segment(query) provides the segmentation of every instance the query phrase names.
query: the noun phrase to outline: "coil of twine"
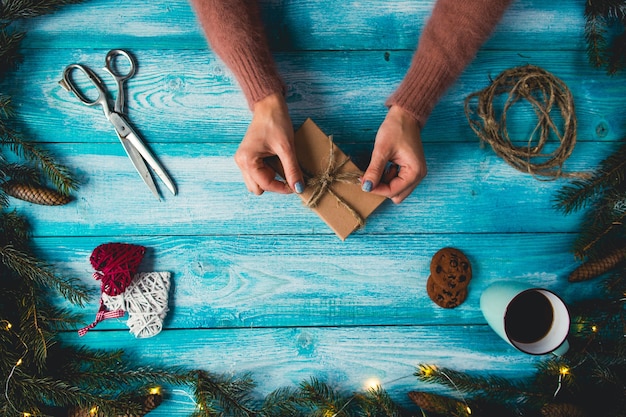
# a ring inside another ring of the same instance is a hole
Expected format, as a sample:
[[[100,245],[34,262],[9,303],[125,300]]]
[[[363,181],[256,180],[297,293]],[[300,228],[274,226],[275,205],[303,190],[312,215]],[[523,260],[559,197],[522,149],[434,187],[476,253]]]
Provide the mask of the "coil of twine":
[[[503,71],[487,88],[471,94],[465,99],[465,112],[471,128],[483,142],[489,143],[493,150],[510,165],[518,170],[546,180],[551,180],[561,177],[583,177],[587,174],[571,172],[563,172],[563,164],[573,151],[576,143],[577,129],[577,122],[573,97],[567,85],[557,77],[537,66],[527,65]],[[538,119],[538,123],[524,145],[516,146],[507,129],[507,112],[522,99],[530,104]],[[559,146],[551,152],[543,151],[552,136],[558,140]],[[556,107],[559,111],[562,119],[562,130],[550,115]],[[502,110],[496,108],[497,98],[507,93]],[[476,100],[476,105],[471,104]]]

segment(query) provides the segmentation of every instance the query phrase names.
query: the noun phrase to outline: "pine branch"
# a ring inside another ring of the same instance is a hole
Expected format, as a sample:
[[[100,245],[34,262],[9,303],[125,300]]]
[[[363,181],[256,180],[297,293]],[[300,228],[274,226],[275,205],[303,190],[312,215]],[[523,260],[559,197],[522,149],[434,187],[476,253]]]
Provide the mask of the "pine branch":
[[[626,1],[622,0],[587,0],[585,3],[585,16],[586,20],[585,29],[585,37],[587,45],[587,51],[590,62],[593,66],[598,68],[606,66],[608,74],[614,74],[619,70],[623,68],[626,61],[626,36],[623,32],[626,21]],[[608,33],[616,31],[611,26],[621,26],[622,34],[615,37],[609,42],[606,37]]]
[[[62,279],[52,272],[49,265],[38,259],[22,251],[18,250],[11,245],[0,246],[0,262],[15,272],[22,277],[29,280],[43,288],[55,288],[69,301],[83,307],[89,296],[88,290],[77,279]]]
[[[346,408],[350,399],[340,395],[336,392],[327,384],[313,377],[309,381],[305,381],[300,384],[300,390],[303,398],[314,411],[318,415],[324,416],[329,415],[334,415],[338,417],[343,416],[348,416]]]
[[[18,51],[21,43],[26,33],[8,31],[5,25],[0,24],[0,80],[9,71],[15,68],[20,63],[22,58]]]
[[[599,68],[605,66],[609,59],[606,56],[606,51],[608,43],[606,39],[606,34],[608,30],[606,19],[599,15],[593,14],[587,10],[585,12],[586,17],[585,34],[585,38],[587,46],[587,50],[589,61],[594,67]],[[587,2],[587,9],[589,9],[590,2]]]
[[[2,211],[0,214],[0,246],[11,244],[16,248],[23,250],[27,245],[27,240],[29,236],[29,229],[28,224],[25,218],[15,212],[6,212]]]
[[[64,5],[76,4],[85,1],[83,0],[4,0],[0,5],[0,14],[3,20],[15,20],[35,17],[54,12]]]
[[[201,414],[206,416],[221,415],[227,415],[235,417],[250,417],[256,414],[254,410],[248,406],[250,392],[254,386],[252,379],[247,375],[240,378],[235,378],[219,377],[204,371],[198,370],[190,373],[190,376],[195,379],[195,395],[196,399],[201,406],[200,410]]]
[[[582,209],[602,195],[606,190],[617,186],[624,182],[626,175],[626,139],[618,150],[601,162],[598,168],[589,178],[576,180],[569,185],[564,187],[557,194],[557,199],[556,208],[561,210],[566,214]]]
[[[358,395],[356,396],[357,402],[362,411],[361,414],[365,416],[396,417],[400,417],[403,415],[402,411],[391,398],[388,393],[379,386],[370,389],[364,394]]]
[[[420,365],[415,374],[419,379],[425,382],[440,384],[448,387],[452,389],[456,392],[464,393],[470,396],[487,396],[494,401],[505,403],[512,401],[519,404],[528,401],[540,401],[544,398],[543,394],[536,392],[521,382],[517,383],[501,377],[489,375],[485,376],[474,376],[461,372],[446,368],[442,368],[429,365]]]
[[[77,181],[73,179],[68,168],[60,164],[58,164],[49,152],[31,142],[23,140],[20,135],[14,132],[10,132],[4,138],[0,137],[0,141],[10,147],[13,152],[29,161],[34,162],[37,167],[41,169],[43,173],[62,194],[67,195],[78,187]]]
[[[266,396],[260,411],[259,410],[259,415],[263,417],[295,417],[304,416],[302,409],[306,404],[306,400],[303,399],[299,390],[292,388],[279,388]]]
[[[64,381],[46,377],[38,377],[17,373],[14,379],[10,380],[11,392],[10,397],[14,407],[22,413],[39,414],[40,407],[50,404],[67,407],[76,406],[89,409],[95,408],[103,415],[117,415],[129,411],[136,413],[141,412],[141,405],[131,402],[131,394],[124,394],[115,396],[103,397],[70,384]]]

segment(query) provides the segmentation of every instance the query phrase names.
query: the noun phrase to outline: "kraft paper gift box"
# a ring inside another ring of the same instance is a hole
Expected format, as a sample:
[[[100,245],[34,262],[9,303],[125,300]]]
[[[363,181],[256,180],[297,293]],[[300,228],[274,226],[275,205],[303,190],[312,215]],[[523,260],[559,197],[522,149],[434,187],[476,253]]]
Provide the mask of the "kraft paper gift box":
[[[295,144],[297,158],[304,175],[306,184],[304,192],[299,194],[305,205],[309,206],[342,240],[355,230],[363,226],[367,217],[384,201],[384,197],[362,191],[360,179],[362,172],[332,141],[332,137],[327,136],[311,119],[307,119],[295,133]],[[282,173],[282,167],[277,165],[278,171]]]

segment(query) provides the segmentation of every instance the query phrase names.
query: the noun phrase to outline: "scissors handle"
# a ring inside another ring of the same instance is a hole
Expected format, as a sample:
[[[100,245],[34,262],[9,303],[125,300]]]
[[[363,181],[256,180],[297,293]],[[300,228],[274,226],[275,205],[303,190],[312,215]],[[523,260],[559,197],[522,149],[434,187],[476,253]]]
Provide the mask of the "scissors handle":
[[[127,51],[120,49],[113,49],[108,52],[105,59],[105,65],[104,70],[110,74],[113,77],[117,84],[118,94],[115,103],[115,111],[118,113],[124,113],[125,101],[125,93],[124,82],[134,76],[136,69],[136,63],[132,55]],[[118,66],[118,59],[120,56],[125,58],[128,62],[128,72],[123,72]]]
[[[66,67],[63,72],[63,77],[59,84],[65,89],[72,92],[83,104],[90,106],[101,105],[107,117],[110,112],[106,94],[105,86],[101,80],[90,68],[80,64],[71,64]],[[98,96],[94,99],[89,98],[82,89],[77,86],[72,77],[73,71],[80,71],[89,79],[98,93]]]

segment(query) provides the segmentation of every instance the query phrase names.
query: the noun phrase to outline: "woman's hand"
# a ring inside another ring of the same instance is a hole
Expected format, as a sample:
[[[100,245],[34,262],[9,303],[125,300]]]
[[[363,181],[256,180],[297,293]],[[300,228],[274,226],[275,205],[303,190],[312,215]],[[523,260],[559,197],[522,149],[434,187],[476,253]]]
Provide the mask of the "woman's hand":
[[[243,175],[244,181],[248,190],[258,195],[268,191],[286,194],[294,190],[299,193],[303,191],[304,185],[302,178],[302,174],[297,161],[294,144],[294,132],[286,103],[282,95],[273,94],[255,103],[253,110],[253,118],[243,139],[235,155],[235,160]],[[265,162],[266,157],[277,156],[282,164],[287,184],[276,179],[276,171]]]
[[[371,160],[369,166],[363,176],[362,181],[363,190],[387,197],[397,204],[403,201],[417,186],[427,173],[427,168],[421,140],[419,123],[411,116],[399,107],[392,106],[377,133]],[[398,168],[398,173],[388,181],[382,181],[390,162]]]

